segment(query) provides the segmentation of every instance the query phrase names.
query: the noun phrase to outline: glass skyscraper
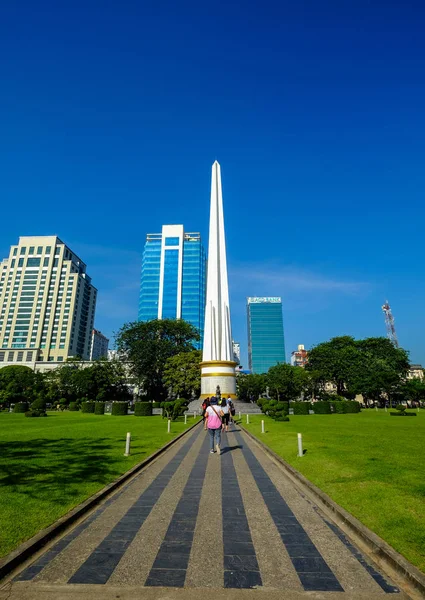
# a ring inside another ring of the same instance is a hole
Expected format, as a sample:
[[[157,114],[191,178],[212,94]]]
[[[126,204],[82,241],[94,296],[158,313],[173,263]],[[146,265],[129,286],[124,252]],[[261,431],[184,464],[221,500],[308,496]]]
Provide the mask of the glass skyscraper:
[[[202,349],[205,308],[206,274],[206,257],[199,233],[185,233],[182,225],[163,225],[161,234],[147,234],[142,263],[141,286],[138,317],[139,321],[167,318],[181,318],[189,322],[199,330],[202,340],[196,345]]]
[[[280,363],[285,362],[285,355],[284,336],[281,297],[248,297],[247,302],[248,334],[248,352],[249,368],[252,373],[266,373],[270,367]]]

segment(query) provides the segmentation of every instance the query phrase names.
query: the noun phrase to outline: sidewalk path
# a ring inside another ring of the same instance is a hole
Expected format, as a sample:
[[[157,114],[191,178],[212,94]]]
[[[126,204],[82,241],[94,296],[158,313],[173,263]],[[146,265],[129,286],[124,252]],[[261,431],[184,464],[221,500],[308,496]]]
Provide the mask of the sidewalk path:
[[[209,453],[207,434],[199,427],[185,437],[96,509],[87,517],[22,569],[0,592],[0,600],[94,598],[193,599],[213,588],[216,599],[246,598],[268,593],[267,599],[281,598],[290,599],[318,598],[383,600],[389,594],[396,600],[407,598],[376,566],[348,541],[344,534],[299,492],[277,464],[236,427],[223,438],[221,456]]]

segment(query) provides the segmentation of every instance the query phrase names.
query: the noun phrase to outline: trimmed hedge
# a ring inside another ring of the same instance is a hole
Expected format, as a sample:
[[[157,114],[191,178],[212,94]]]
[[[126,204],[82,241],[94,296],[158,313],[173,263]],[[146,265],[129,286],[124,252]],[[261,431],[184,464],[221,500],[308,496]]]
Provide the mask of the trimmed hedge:
[[[15,404],[13,411],[15,413],[24,413],[28,411],[28,403],[26,402],[19,402]]]
[[[148,402],[144,402],[138,401],[134,403],[134,412],[135,416],[152,416],[152,407],[153,409],[152,403]]]
[[[94,411],[95,414],[100,415],[104,415],[105,407],[105,402],[99,401],[97,401],[93,404],[95,404]]]
[[[342,401],[331,401],[330,403],[333,408],[335,413],[339,414],[356,413],[360,412],[360,406],[358,402],[354,401],[349,401],[346,400]]]
[[[153,408],[157,409],[162,408],[161,405],[163,403],[155,401],[152,404],[152,408]]]
[[[47,417],[47,413],[45,411],[41,410],[31,410],[26,412],[25,413],[25,417]]]
[[[69,405],[69,410],[74,412],[79,410],[79,407],[77,402],[70,402]]]
[[[94,413],[95,409],[95,402],[93,401],[85,401],[81,403],[81,409],[82,413]]]
[[[291,402],[290,405],[290,409],[291,407],[294,411],[294,415],[309,415],[309,411],[312,407],[310,402]]]
[[[331,414],[331,407],[329,402],[325,401],[319,401],[314,403],[313,404],[313,409],[316,415],[317,414]]]
[[[390,416],[391,416],[410,417],[412,416],[415,417],[418,415],[416,413],[406,412],[390,412]]]
[[[127,415],[128,411],[128,402],[117,401],[112,403],[112,415],[117,416],[122,416]]]

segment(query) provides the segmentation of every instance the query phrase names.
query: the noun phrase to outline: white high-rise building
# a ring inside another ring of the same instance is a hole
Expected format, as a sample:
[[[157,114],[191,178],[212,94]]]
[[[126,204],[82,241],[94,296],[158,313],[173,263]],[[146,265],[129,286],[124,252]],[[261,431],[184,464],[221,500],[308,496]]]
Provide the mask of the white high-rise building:
[[[93,329],[91,336],[91,341],[90,360],[97,360],[101,358],[108,358],[108,351],[109,339],[100,332],[99,330]]]
[[[222,396],[236,397],[236,381],[235,368],[236,364],[233,357],[227,267],[223,206],[220,165],[216,160],[212,167],[209,236],[206,301],[203,352],[203,360],[201,364],[201,398],[214,395],[218,385]]]
[[[240,364],[240,343],[234,341],[232,342],[233,354],[233,360],[238,364]]]
[[[91,337],[94,321],[97,291],[92,285],[90,277],[86,273],[86,264],[56,236],[35,236],[33,237],[20,237],[17,245],[11,247],[9,257],[0,262],[0,362],[14,363],[43,361],[56,362],[66,361],[67,357],[78,356],[87,361],[90,357]]]

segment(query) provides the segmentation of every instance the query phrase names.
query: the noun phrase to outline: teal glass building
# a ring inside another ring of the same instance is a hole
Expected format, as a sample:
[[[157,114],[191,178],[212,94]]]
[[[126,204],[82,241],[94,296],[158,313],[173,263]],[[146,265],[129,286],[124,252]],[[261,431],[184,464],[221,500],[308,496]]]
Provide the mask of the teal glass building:
[[[249,368],[252,373],[266,373],[270,367],[280,363],[285,362],[285,350],[282,308],[281,297],[248,297],[247,302],[248,334],[248,354]]]
[[[143,321],[166,318],[181,318],[189,322],[199,330],[201,337],[197,347],[202,348],[205,311],[206,291],[206,257],[199,233],[185,233],[182,225],[164,225],[161,233],[147,235],[143,254],[138,319]]]

